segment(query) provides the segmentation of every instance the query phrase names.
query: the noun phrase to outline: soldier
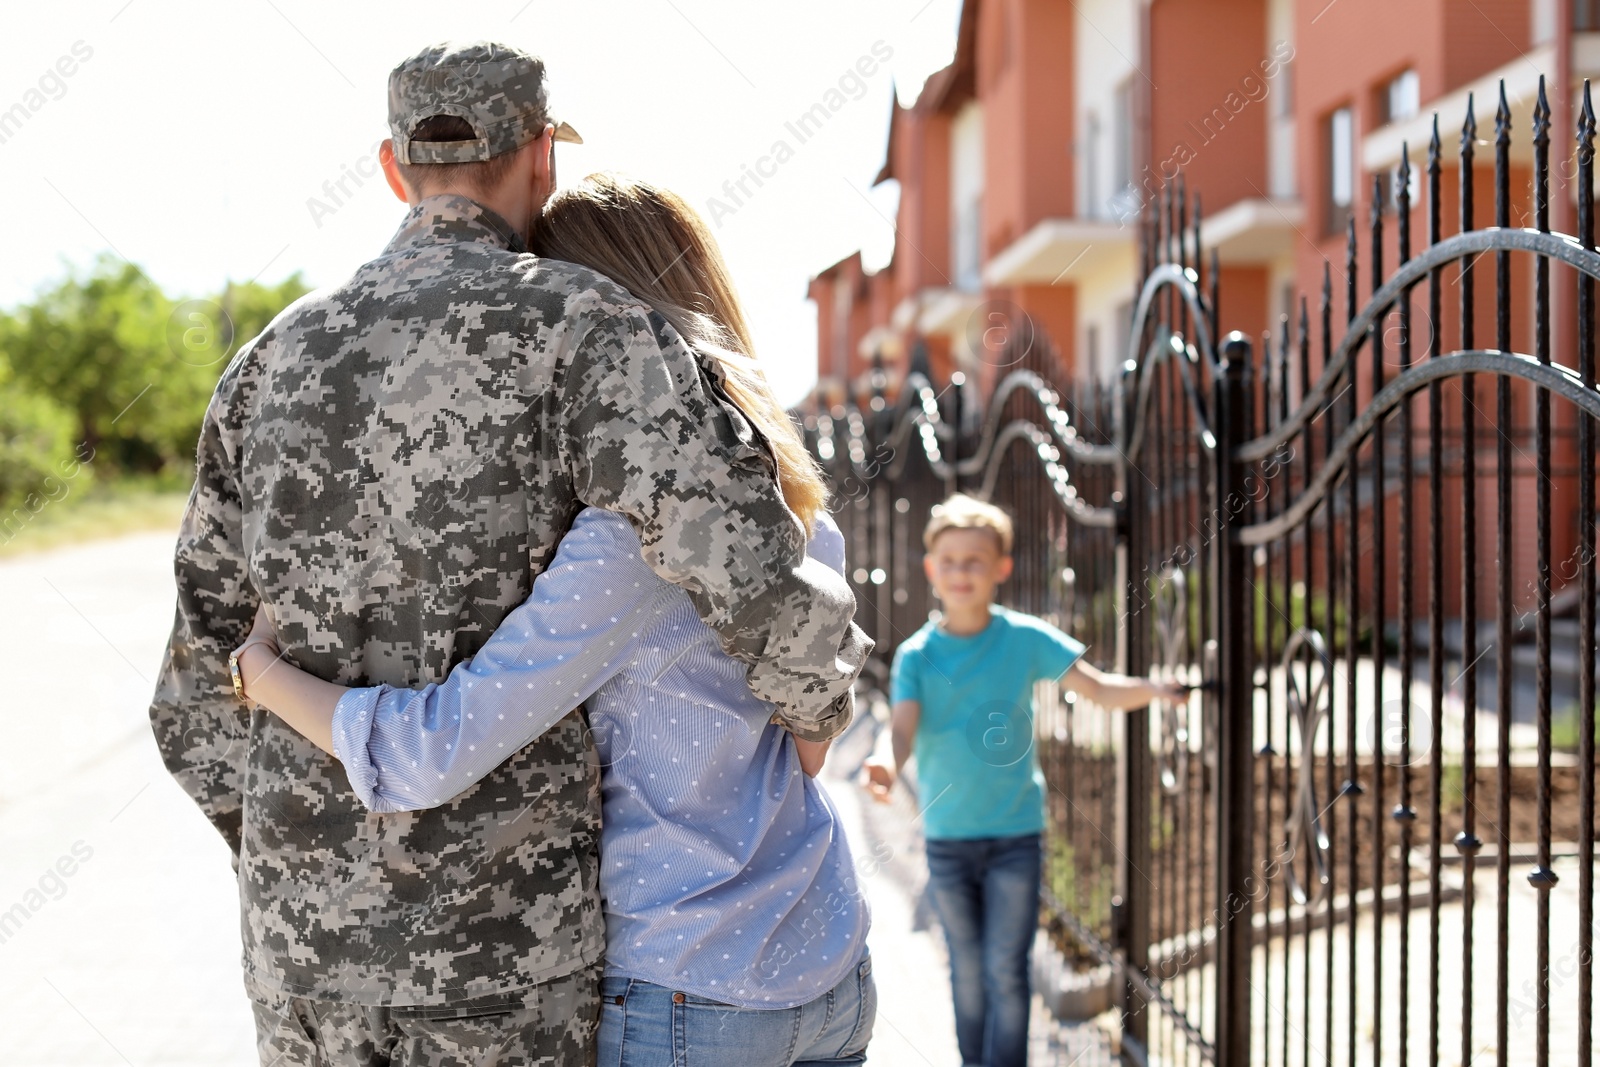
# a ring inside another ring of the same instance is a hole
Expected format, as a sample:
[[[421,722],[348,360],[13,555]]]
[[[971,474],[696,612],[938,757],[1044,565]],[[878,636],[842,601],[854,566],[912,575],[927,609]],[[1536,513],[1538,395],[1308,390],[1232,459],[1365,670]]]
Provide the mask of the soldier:
[[[198,450],[197,478],[177,544],[178,614],[150,714],[165,764],[230,844],[240,887],[246,987],[253,1001],[262,1063],[582,1063],[592,1061],[603,931],[597,893],[597,763],[578,710],[449,804],[427,811],[376,816],[363,809],[339,764],[267,712],[242,704],[229,682],[228,659],[263,603],[290,661],[340,684],[409,687],[446,678],[526,596],[585,503],[627,515],[654,571],[683,587],[729,653],[750,664],[750,687],[800,739],[827,740],[849,724],[852,683],[871,645],[851,622],[855,600],[841,577],[805,556],[805,532],[780,495],[769,445],[662,317],[594,271],[527,253],[528,232],[554,186],[553,141],[579,138],[549,114],[542,62],[501,43],[426,48],[390,74],[391,141],[379,152],[389,184],[411,209],[384,253],[337,286],[294,303],[230,363],[209,406]]]

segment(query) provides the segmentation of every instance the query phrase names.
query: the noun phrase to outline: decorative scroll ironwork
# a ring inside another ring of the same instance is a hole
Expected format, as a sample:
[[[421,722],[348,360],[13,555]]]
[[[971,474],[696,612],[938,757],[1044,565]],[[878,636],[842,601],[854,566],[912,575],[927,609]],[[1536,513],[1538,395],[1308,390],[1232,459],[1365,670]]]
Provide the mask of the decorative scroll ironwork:
[[[920,578],[921,530],[931,505],[958,488],[1002,503],[1018,518],[1018,545],[1009,601],[1080,636],[1101,668],[1205,681],[1189,704],[1119,718],[1077,702],[1039,709],[1037,750],[1050,791],[1046,900],[1083,952],[1118,968],[1125,1047],[1156,1063],[1438,1062],[1459,1017],[1461,1060],[1475,1059],[1491,1013],[1501,1065],[1514,1035],[1507,1003],[1527,997],[1533,1061],[1592,1067],[1596,602],[1596,391],[1593,113],[1587,84],[1575,129],[1575,179],[1550,198],[1550,109],[1541,87],[1532,139],[1531,228],[1513,228],[1512,115],[1501,91],[1494,142],[1494,226],[1480,227],[1475,207],[1477,129],[1470,98],[1458,155],[1457,233],[1443,234],[1442,155],[1436,121],[1425,173],[1426,248],[1412,252],[1408,152],[1392,187],[1375,175],[1364,266],[1350,220],[1339,295],[1327,268],[1316,315],[1302,301],[1295,335],[1286,316],[1261,344],[1224,331],[1216,249],[1205,263],[1199,206],[1179,184],[1163,190],[1140,227],[1142,274],[1120,379],[1058,390],[1047,344],[1019,355],[982,405],[970,380],[937,389],[922,364],[893,397],[807,417],[807,440],[834,481],[860,612],[884,663],[934,607]],[[1510,945],[1514,825],[1533,826],[1537,857],[1519,882],[1537,895],[1530,953]],[[1553,751],[1561,659],[1574,660],[1576,763],[1558,773]],[[1494,864],[1494,946],[1479,934],[1477,863]],[[1538,741],[1532,767],[1513,766],[1511,716],[1525,706]],[[1575,918],[1569,900],[1552,841],[1574,841],[1578,883]],[[1576,965],[1552,982],[1552,931],[1570,933]],[[1495,714],[1498,744],[1480,757],[1477,720]],[[1386,704],[1400,707],[1398,737],[1373,723]],[[1563,638],[1553,624],[1564,603],[1578,620]],[[1575,190],[1576,236],[1557,220]],[[1492,345],[1476,334],[1492,318]]]
[[[1155,668],[1158,676],[1171,680],[1181,678],[1187,665],[1185,654],[1189,636],[1189,601],[1185,574],[1181,568],[1170,567],[1155,579],[1157,590],[1153,598],[1155,610],[1153,622],[1156,651]],[[1158,778],[1163,791],[1174,796],[1184,794],[1189,786],[1190,737],[1186,720],[1178,703],[1163,700],[1159,705],[1160,739],[1157,755]]]
[[[1289,760],[1295,767],[1294,805],[1285,820],[1285,875],[1296,903],[1309,908],[1322,903],[1328,880],[1329,840],[1321,824],[1325,808],[1315,786],[1315,741],[1332,715],[1332,662],[1319,632],[1303,628],[1296,630],[1285,644],[1280,667],[1288,685],[1287,699],[1288,721],[1296,727],[1294,753],[1298,758]],[[1313,873],[1309,891],[1294,871],[1303,858]],[[1303,674],[1294,673],[1296,663],[1303,664]]]

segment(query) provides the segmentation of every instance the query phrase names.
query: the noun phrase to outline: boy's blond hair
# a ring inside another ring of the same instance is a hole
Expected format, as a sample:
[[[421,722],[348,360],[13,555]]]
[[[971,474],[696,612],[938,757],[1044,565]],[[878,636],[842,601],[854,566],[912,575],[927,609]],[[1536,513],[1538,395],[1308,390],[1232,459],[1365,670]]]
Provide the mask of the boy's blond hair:
[[[1011,554],[1013,540],[1013,525],[1009,516],[999,507],[958,492],[932,508],[929,521],[925,528],[923,538],[925,550],[931,551],[938,536],[949,529],[982,529],[992,531],[997,539],[1002,556]]]

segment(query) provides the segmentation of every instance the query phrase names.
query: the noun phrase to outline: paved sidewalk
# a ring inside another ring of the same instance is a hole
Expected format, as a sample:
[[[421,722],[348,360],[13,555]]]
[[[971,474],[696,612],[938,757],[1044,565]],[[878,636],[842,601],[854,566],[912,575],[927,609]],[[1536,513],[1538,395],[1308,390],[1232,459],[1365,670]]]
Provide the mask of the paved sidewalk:
[[[890,805],[875,804],[849,776],[871,746],[870,723],[862,722],[835,746],[823,778],[848,831],[863,885],[874,912],[869,940],[880,999],[878,1022],[868,1061],[875,1067],[961,1067],[956,1047],[947,958],[937,920],[927,905],[918,905],[927,876],[916,806],[901,790]],[[1030,1060],[1033,1067],[1106,1067],[1117,1062],[1104,1031],[1095,1023],[1063,1025],[1046,1013],[1041,998],[1034,996]]]

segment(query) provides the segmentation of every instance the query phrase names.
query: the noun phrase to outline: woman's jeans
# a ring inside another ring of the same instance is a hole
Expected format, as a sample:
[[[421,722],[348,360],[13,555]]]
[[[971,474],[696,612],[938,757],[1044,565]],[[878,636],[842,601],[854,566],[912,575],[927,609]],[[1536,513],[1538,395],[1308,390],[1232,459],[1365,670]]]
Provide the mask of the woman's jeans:
[[[827,994],[798,1007],[787,1009],[740,1008],[639,980],[622,977],[605,977],[602,983],[598,1067],[840,1067],[863,1064],[876,1013],[877,999],[869,957],[865,959]]]
[[[958,1046],[964,1064],[988,1067],[1026,1067],[1030,1006],[1030,957],[1039,917],[1042,839],[1039,833],[1013,837],[974,839],[928,839],[926,849],[933,901],[945,931],[949,952]]]

